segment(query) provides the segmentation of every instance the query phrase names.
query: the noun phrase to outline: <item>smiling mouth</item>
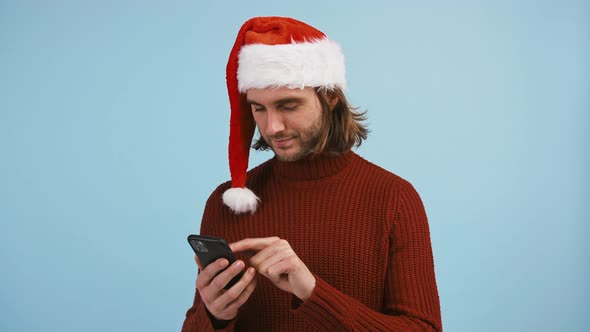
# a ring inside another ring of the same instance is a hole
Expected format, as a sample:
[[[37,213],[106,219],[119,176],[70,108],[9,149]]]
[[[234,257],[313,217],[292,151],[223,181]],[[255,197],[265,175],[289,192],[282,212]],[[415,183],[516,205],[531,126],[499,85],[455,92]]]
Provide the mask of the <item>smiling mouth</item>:
[[[284,147],[290,143],[293,139],[295,137],[288,137],[290,138],[273,139],[274,146],[279,147]]]

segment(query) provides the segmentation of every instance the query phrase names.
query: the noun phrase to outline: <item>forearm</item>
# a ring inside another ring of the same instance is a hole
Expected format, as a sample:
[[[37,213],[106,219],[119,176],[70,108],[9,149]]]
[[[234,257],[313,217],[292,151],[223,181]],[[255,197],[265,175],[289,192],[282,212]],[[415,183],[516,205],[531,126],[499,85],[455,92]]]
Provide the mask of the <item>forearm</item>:
[[[426,331],[439,332],[443,330],[438,323],[436,313],[431,314],[410,308],[398,308],[390,313],[384,313],[373,310],[365,305],[335,289],[320,277],[316,276],[316,287],[312,295],[306,302],[294,301],[294,312],[319,330],[368,331]]]

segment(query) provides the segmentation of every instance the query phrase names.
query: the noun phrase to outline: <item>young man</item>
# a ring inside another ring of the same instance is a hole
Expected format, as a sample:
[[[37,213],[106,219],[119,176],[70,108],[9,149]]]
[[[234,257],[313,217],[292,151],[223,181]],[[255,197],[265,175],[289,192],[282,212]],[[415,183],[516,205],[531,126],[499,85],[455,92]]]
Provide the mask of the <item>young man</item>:
[[[222,237],[231,243],[232,250],[242,258],[227,268],[228,261],[223,258],[202,269],[198,276],[194,304],[187,312],[182,331],[353,331],[442,331],[442,325],[427,218],[420,198],[409,182],[366,161],[350,150],[366,138],[367,130],[362,124],[363,116],[350,107],[342,91],[346,88],[344,58],[339,46],[313,27],[294,19],[277,17],[259,17],[247,21],[240,29],[227,66],[227,82],[231,108],[229,158],[232,181],[222,184],[211,195],[206,205],[201,225],[201,234]],[[261,136],[254,144],[254,149],[273,149],[274,158],[247,172],[248,157],[256,126]],[[226,291],[223,287],[241,271],[246,271],[240,281]]]

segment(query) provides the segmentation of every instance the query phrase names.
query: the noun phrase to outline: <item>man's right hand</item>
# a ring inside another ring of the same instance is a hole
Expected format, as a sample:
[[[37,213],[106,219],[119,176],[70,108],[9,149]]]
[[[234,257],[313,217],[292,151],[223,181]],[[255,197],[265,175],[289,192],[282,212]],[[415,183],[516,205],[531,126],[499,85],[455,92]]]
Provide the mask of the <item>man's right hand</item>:
[[[256,287],[255,269],[251,267],[244,274],[241,279],[228,290],[223,289],[232,278],[240,273],[244,267],[244,262],[240,260],[235,261],[231,266],[221,273],[218,273],[228,265],[228,260],[223,258],[215,261],[203,269],[196,255],[195,260],[201,271],[197,278],[196,287],[200,294],[201,298],[210,314],[218,320],[230,320],[236,317],[238,310],[248,299]]]

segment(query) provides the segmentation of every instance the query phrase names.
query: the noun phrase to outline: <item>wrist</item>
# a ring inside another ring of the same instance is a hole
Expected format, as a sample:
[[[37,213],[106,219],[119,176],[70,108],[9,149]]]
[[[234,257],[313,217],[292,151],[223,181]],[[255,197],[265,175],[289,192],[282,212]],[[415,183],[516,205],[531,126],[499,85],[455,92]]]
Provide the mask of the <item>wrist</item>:
[[[302,294],[296,294],[296,295],[300,300],[304,302],[308,300],[312,295],[315,289],[316,284],[316,280],[314,276],[310,274],[310,281],[307,283],[308,287],[305,287],[301,293]]]
[[[234,318],[227,320],[218,318],[211,314],[207,308],[206,311],[206,312],[212,324],[212,326],[216,329],[222,329],[226,327],[232,322]]]

